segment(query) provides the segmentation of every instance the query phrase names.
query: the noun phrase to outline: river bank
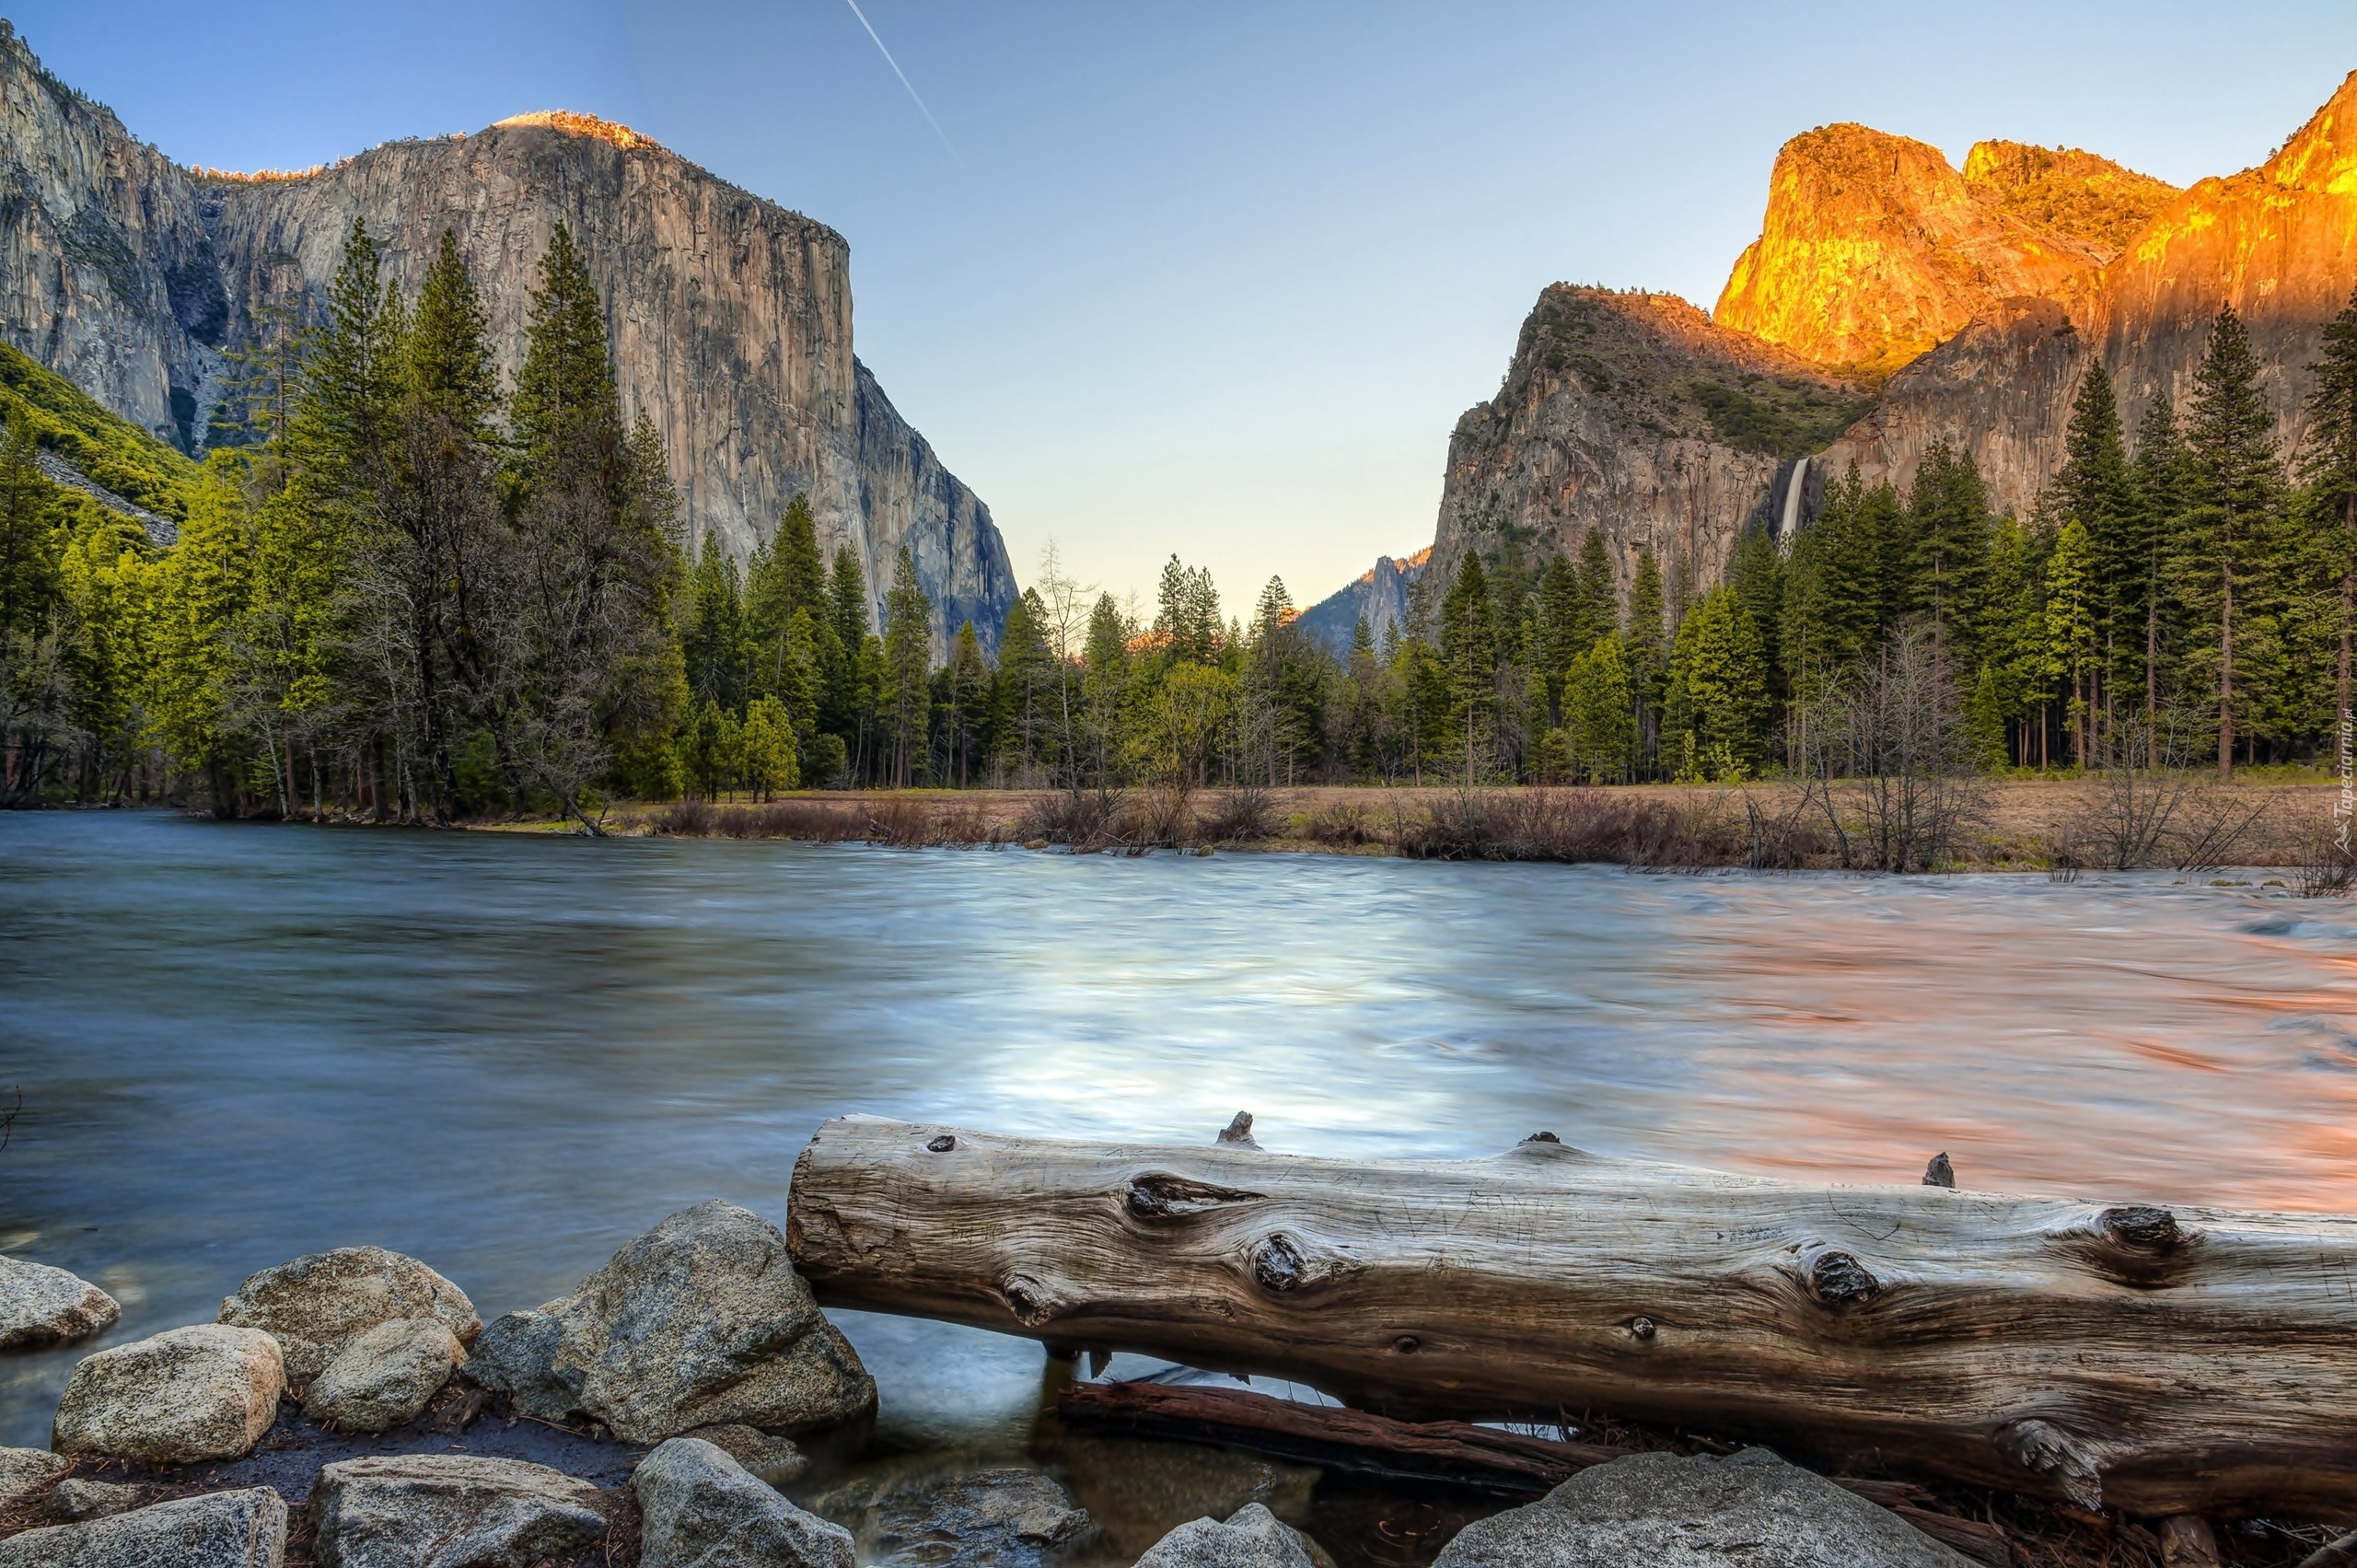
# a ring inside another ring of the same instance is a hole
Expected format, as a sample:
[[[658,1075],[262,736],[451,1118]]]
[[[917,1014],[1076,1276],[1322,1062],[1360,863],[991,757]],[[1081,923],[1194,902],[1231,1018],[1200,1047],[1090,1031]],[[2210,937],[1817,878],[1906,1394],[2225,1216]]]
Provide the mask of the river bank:
[[[1835,1481],[1701,1430],[1649,1429],[1590,1411],[1512,1435],[1521,1461],[1558,1457],[1549,1481],[1403,1480],[1384,1458],[1306,1462],[1213,1430],[1170,1441],[1076,1427],[1062,1419],[1083,1377],[1328,1412],[1333,1401],[1279,1381],[1253,1388],[1173,1363],[1045,1355],[1021,1445],[993,1453],[878,1441],[877,1387],[789,1266],[778,1227],[734,1205],[714,1201],[684,1210],[624,1246],[565,1297],[484,1323],[461,1288],[423,1261],[366,1246],[295,1259],[242,1281],[211,1321],[110,1346],[81,1360],[54,1420],[54,1450],[0,1447],[0,1565],[171,1561],[184,1568],[285,1568],[457,1561],[590,1568],[675,1568],[756,1561],[778,1568],[1473,1568],[1504,1559],[1648,1568],[1666,1530],[1694,1562],[1785,1561],[1884,1568],[2186,1568],[2190,1562],[2288,1568],[2343,1532],[2337,1522],[2295,1518],[2155,1519],[1840,1467]],[[765,1542],[766,1555],[704,1557],[714,1541]],[[25,1303],[0,1290],[0,1318]]]
[[[1781,780],[1754,784],[1485,789],[1343,786],[1186,790],[796,792],[768,798],[617,806],[605,819],[608,830],[625,834],[923,846],[1062,848],[1082,853],[1230,850],[1619,864],[1648,868],[1885,869],[1975,871],[2268,868],[2316,877],[2327,861],[2337,786],[2327,783],[2252,781],[2220,786],[2198,776],[2098,775],[2069,780],[1992,780],[1911,792],[1852,781],[1817,789]],[[524,830],[572,830],[566,822],[482,824]]]

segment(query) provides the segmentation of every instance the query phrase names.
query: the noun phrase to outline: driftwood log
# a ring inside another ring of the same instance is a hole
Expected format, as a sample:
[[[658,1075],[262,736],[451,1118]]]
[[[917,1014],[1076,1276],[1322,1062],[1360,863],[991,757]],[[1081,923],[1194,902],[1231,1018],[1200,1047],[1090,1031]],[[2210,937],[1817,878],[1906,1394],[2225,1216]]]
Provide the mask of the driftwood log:
[[[1133,1349],[1213,1369],[1295,1377],[1363,1409],[1410,1418],[1571,1420],[1589,1411],[1767,1442],[1832,1467],[1931,1475],[2154,1516],[2293,1510],[2344,1516],[2357,1505],[2357,1219],[2102,1204],[1926,1187],[1794,1184],[1599,1156],[1541,1135],[1483,1161],[1368,1164],[1295,1156],[1233,1143],[1190,1149],[1051,1141],[853,1117],[825,1124],[796,1163],[788,1217],[793,1260],[825,1304],[932,1317],[1031,1337],[1065,1351]]]

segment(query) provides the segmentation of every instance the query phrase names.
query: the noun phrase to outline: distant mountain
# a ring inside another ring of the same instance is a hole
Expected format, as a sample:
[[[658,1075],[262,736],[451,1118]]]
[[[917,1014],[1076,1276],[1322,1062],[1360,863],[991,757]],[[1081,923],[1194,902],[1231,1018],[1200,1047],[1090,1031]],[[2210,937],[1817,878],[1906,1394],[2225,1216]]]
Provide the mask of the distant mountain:
[[[1550,285],[1525,322],[1498,395],[1467,412],[1452,436],[1429,571],[1446,580],[1468,548],[1537,563],[1601,529],[1626,594],[1636,550],[1652,547],[1668,575],[1707,584],[1746,527],[1804,528],[1820,505],[1825,481],[1856,461],[1865,478],[1909,485],[1928,445],[1944,438],[1973,454],[1997,505],[2026,516],[2062,460],[2061,436],[2086,366],[2102,358],[2131,429],[2156,394],[2185,401],[2218,309],[2231,303],[2247,324],[2286,449],[2296,445],[2322,331],[2357,286],[2357,73],[2262,167],[2180,191],[2088,152],[1982,141],[1957,171],[1934,147],[1853,124],[1822,127],[1792,139],[1777,158],[1760,235],[1737,260],[1712,317],[1672,296]]]
[[[1403,633],[1410,617],[1410,591],[1422,576],[1432,554],[1430,547],[1400,559],[1384,555],[1350,585],[1304,611],[1294,623],[1298,630],[1340,656],[1348,656],[1358,622],[1364,618],[1378,648],[1387,637]]]
[[[12,197],[0,204],[0,337],[184,451],[201,450],[236,348],[253,341],[273,308],[314,320],[352,221],[364,218],[401,285],[413,291],[444,228],[454,231],[485,297],[505,373],[517,366],[533,271],[558,220],[580,240],[607,310],[626,411],[645,410],[664,434],[690,527],[740,554],[768,532],[795,492],[809,494],[826,550],[848,542],[865,563],[872,604],[880,603],[899,548],[910,546],[944,642],[965,619],[993,640],[1017,586],[990,512],[902,420],[854,352],[847,243],[833,230],[726,182],[622,126],[564,111],[519,116],[471,135],[396,142],[298,175],[240,176],[181,168],[129,134],[113,114],[49,75],[6,23],[0,23],[0,171]]]

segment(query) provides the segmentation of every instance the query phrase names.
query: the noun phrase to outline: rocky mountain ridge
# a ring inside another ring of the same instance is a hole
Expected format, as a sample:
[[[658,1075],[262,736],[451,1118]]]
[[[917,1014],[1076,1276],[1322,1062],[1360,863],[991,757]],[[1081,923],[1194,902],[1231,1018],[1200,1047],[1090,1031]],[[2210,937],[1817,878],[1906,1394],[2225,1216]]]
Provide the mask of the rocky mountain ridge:
[[[2070,407],[2094,355],[2111,374],[2130,428],[2163,392],[2183,405],[2219,308],[2231,303],[2248,326],[2285,450],[2295,449],[2322,331],[2357,285],[2357,72],[2261,167],[2178,190],[2087,152],[1985,140],[1956,168],[1930,145],[1854,125],[1822,127],[1793,139],[1779,155],[1759,238],[1738,259],[1712,317],[1675,296],[1550,285],[1525,323],[1499,395],[1466,412],[1452,436],[1432,559],[1445,576],[1469,547],[1535,562],[1601,528],[1625,592],[1635,550],[1650,544],[1670,575],[1709,583],[1747,524],[1805,526],[1828,478],[1856,461],[1865,478],[1908,485],[1930,443],[1945,438],[1974,455],[1997,506],[2026,516],[2059,466]]]
[[[865,565],[872,605],[880,603],[899,548],[910,547],[943,644],[966,619],[992,642],[1018,589],[990,512],[900,416],[854,353],[848,245],[836,231],[723,180],[621,125],[563,111],[518,116],[472,135],[393,142],[303,174],[243,177],[182,168],[131,136],[113,114],[54,78],[11,29],[0,32],[0,177],[17,199],[0,203],[0,335],[116,411],[189,450],[201,448],[231,366],[225,353],[255,341],[273,310],[315,320],[353,220],[364,219],[385,252],[389,274],[414,291],[444,228],[454,232],[483,294],[503,374],[517,368],[533,273],[557,221],[579,240],[607,310],[625,409],[648,412],[665,436],[686,520],[695,535],[741,555],[769,532],[794,493],[808,493],[825,550],[848,542]]]

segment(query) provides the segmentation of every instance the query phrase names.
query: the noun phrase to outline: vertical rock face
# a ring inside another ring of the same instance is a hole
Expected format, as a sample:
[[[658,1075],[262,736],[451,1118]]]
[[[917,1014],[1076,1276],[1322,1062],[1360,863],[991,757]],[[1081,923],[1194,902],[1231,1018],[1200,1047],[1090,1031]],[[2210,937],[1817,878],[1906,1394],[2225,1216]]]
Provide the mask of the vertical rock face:
[[[1379,557],[1374,566],[1343,588],[1301,613],[1296,624],[1305,635],[1311,637],[1339,656],[1346,656],[1353,644],[1357,623],[1363,619],[1379,648],[1387,637],[1406,633],[1411,618],[1410,592],[1422,578],[1434,551],[1430,546],[1403,558]]]
[[[2115,383],[2124,421],[2131,431],[2155,396],[2165,393],[2184,408],[2219,308],[2231,304],[2247,326],[2284,451],[2295,450],[2305,433],[2304,409],[2325,326],[2349,301],[2357,279],[2357,72],[2265,165],[2224,179],[2206,179],[2172,198],[2147,219],[2116,258],[2051,300],[2003,302],[1986,308],[1966,329],[1889,380],[1880,406],[1826,455],[1832,465],[1857,459],[1865,476],[1908,483],[1929,440],[1944,436],[1974,452],[1997,505],[2026,514],[2060,464],[2061,436],[2091,354],[2099,354]]]
[[[1737,260],[1713,315],[1719,326],[1754,334],[1822,366],[1886,374],[1945,341],[1992,303],[2011,296],[2053,296],[2119,252],[2119,233],[2174,192],[2171,188],[2089,154],[1994,142],[1977,145],[1960,175],[1934,146],[1852,124],[1836,124],[1793,138],[1778,155],[1760,236]]]
[[[847,243],[831,229],[721,180],[621,126],[567,112],[520,116],[473,135],[396,142],[300,176],[238,177],[182,169],[132,140],[111,114],[55,82],[13,34],[0,41],[0,157],[23,200],[0,205],[0,332],[119,411],[186,447],[201,441],[228,365],[219,351],[252,341],[274,308],[316,319],[352,222],[365,220],[403,287],[415,290],[445,228],[455,234],[483,295],[503,373],[517,370],[538,261],[560,220],[579,240],[607,310],[625,411],[645,411],[665,436],[690,528],[739,555],[766,535],[794,493],[809,494],[826,550],[848,542],[865,563],[872,602],[880,602],[899,548],[909,544],[935,608],[937,640],[969,619],[990,639],[1017,590],[1004,546],[983,504],[943,467],[854,357]]]
[[[1704,583],[1723,569],[1736,537],[1791,456],[1815,449],[1864,410],[1856,389],[1754,337],[1721,330],[1690,303],[1668,295],[1629,294],[1558,285],[1546,289],[1524,327],[1502,391],[1461,417],[1453,435],[1431,569],[1446,582],[1469,547],[1491,555],[1512,550],[1531,563],[1573,549],[1590,529],[1600,529],[1624,595],[1641,550],[1653,549],[1667,576],[1681,569]]]
[[[1434,559],[1445,575],[1466,547],[1537,558],[1601,526],[1625,581],[1634,548],[1646,543],[1707,583],[1750,519],[1784,517],[1793,458],[1810,459],[1791,516],[1803,524],[1847,465],[1905,489],[1933,442],[1945,439],[1975,457],[1996,506],[2026,516],[2060,465],[2071,407],[2093,355],[2103,359],[2131,431],[2158,394],[2185,404],[2219,308],[2231,303],[2247,325],[2284,451],[2296,450],[2323,331],[2357,286],[2357,72],[2265,165],[2180,191],[2089,153],[1992,140],[1975,145],[1959,174],[1930,145],[1853,125],[1827,126],[1793,139],[1779,154],[1760,236],[1737,261],[1711,320],[1671,297],[1550,288],[1525,327],[1502,393],[1463,416],[1452,439]]]

